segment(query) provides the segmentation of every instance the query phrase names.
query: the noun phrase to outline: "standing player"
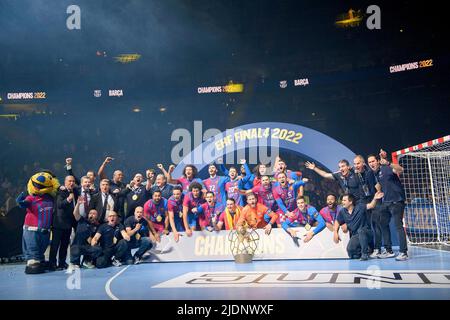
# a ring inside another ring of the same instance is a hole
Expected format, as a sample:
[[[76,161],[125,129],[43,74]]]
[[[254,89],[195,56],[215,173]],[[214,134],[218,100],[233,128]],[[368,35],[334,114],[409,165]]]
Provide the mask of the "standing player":
[[[318,174],[326,179],[335,180],[338,182],[345,194],[346,193],[350,193],[355,196],[356,201],[360,201],[360,191],[361,189],[359,180],[355,173],[350,166],[349,161],[344,159],[339,162],[339,171],[333,173],[329,173],[317,168],[314,162],[310,162],[306,161],[305,164],[306,168],[312,170]]]
[[[240,190],[244,188],[242,181],[237,175],[237,170],[234,166],[229,169],[229,180],[225,185],[225,189],[227,197],[227,198],[231,198],[235,200],[235,201],[238,205],[242,206],[244,202],[243,203],[244,200]]]
[[[265,164],[259,164],[253,169],[253,173],[249,171],[246,175],[242,180],[244,180],[242,182],[244,186],[243,190],[249,190],[261,184],[261,180],[262,176],[267,175],[267,169]]]
[[[278,208],[277,202],[275,200],[273,193],[273,187],[269,176],[265,175],[260,178],[260,183],[254,187],[250,190],[246,191],[246,193],[253,193],[257,195],[258,203],[264,204],[269,209],[274,212],[277,212]]]
[[[143,178],[142,174],[137,173],[132,180],[122,192],[116,193],[118,197],[126,197],[127,212],[126,217],[133,216],[135,211],[136,207],[141,206],[143,207],[147,200],[149,200],[151,196],[151,189],[152,185],[149,179],[144,187],[142,184]]]
[[[326,201],[327,205],[325,207],[320,210],[320,214],[325,221],[326,225],[326,226],[329,230],[333,232],[334,230],[334,222],[338,213],[342,208],[341,206],[337,204],[337,200],[336,195],[330,193],[330,194],[327,195]]]
[[[175,242],[179,241],[179,231],[185,231],[183,220],[183,197],[182,190],[181,186],[175,186],[172,191],[173,195],[168,199],[168,211],[170,224],[173,234]]]
[[[295,172],[287,169],[287,166],[284,160],[277,156],[275,162],[273,170],[273,175],[275,180],[278,180],[278,175],[281,173],[285,173],[288,180],[293,180],[295,181],[301,179],[302,175],[303,174],[299,171]]]
[[[217,169],[215,165],[214,164],[210,164],[208,168],[208,173],[209,171],[210,177],[207,179],[203,180],[203,183],[206,188],[206,191],[209,191],[214,193],[219,204],[224,205],[226,201],[226,195],[225,186],[228,181],[230,181],[230,178],[225,176],[217,176]]]
[[[399,249],[399,253],[396,258],[397,261],[403,261],[408,259],[406,235],[403,225],[403,220],[405,205],[405,201],[406,197],[404,188],[398,176],[403,172],[403,168],[397,164],[390,164],[386,158],[386,152],[381,149],[380,152],[380,162],[373,156],[369,157],[369,165],[374,172],[378,183],[380,183],[384,196],[382,202],[380,217],[380,221],[383,235],[383,238],[387,238],[389,220],[388,216],[392,215],[398,236],[400,248]],[[393,250],[385,245],[387,255],[392,256]]]
[[[308,232],[305,237],[304,240],[305,243],[310,241],[313,237],[324,229],[326,225],[325,221],[322,217],[317,211],[315,207],[306,204],[304,197],[302,196],[297,198],[297,208],[292,212],[287,214],[285,220],[282,224],[282,228],[291,235],[297,245],[296,237],[297,238],[296,232],[293,228],[303,225]],[[317,224],[314,230],[310,230],[311,226],[315,225]]]
[[[167,200],[161,197],[161,191],[157,190],[152,194],[152,199],[147,201],[144,205],[144,218],[147,220],[149,227],[157,242],[160,242],[160,234],[168,234],[169,221],[167,204]]]
[[[212,191],[208,191],[205,198],[206,202],[197,207],[197,210],[199,225],[202,230],[206,229],[208,231],[212,231],[216,229],[218,218],[224,210],[224,206],[220,203],[216,203],[215,195]]]
[[[202,190],[202,185],[197,182],[193,182],[189,187],[190,192],[185,195],[183,201],[183,221],[187,236],[192,236],[192,232],[197,229],[198,218],[197,211],[198,206],[205,202],[203,198],[201,190]]]
[[[162,171],[167,178],[167,182],[173,184],[178,184],[182,186],[183,192],[185,194],[189,191],[189,187],[191,183],[196,182],[200,183],[202,185],[203,183],[201,179],[196,177],[198,172],[197,168],[193,165],[186,165],[183,170],[183,176],[177,179],[173,179],[171,175],[175,168],[175,166],[174,165],[170,165],[168,173],[167,171],[166,171],[162,165],[158,166]]]
[[[295,202],[296,197],[298,189],[306,183],[301,180],[297,181],[293,184],[290,184],[287,179],[286,173],[280,172],[278,175],[278,185],[273,187],[273,195],[276,202],[279,208],[277,212],[278,216],[277,224],[279,228],[285,219],[285,215],[294,211],[296,207]]]

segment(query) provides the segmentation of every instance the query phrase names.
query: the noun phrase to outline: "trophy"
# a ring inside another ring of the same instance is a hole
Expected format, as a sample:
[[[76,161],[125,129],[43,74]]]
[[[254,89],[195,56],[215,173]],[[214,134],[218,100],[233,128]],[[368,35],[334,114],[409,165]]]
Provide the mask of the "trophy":
[[[236,263],[251,263],[254,255],[257,249],[257,245],[259,240],[259,236],[257,232],[253,229],[248,227],[249,226],[245,223],[240,229],[231,231],[228,236],[228,240],[230,241],[230,249],[232,253]]]

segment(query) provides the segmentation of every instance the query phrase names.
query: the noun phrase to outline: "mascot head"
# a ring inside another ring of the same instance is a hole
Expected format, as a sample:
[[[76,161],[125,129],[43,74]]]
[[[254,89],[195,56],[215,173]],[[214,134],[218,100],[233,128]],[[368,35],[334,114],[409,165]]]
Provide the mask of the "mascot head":
[[[54,174],[47,170],[43,170],[37,173],[32,176],[28,182],[27,188],[29,195],[41,195],[48,194],[54,197],[60,185],[59,181]]]

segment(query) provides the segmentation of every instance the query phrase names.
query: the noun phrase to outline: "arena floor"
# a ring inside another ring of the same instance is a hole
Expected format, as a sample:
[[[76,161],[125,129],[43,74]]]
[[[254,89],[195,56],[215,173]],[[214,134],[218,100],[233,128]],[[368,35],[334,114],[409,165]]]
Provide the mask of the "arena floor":
[[[40,275],[25,275],[23,265],[4,265],[0,267],[0,299],[25,299],[64,300],[79,299],[160,300],[255,300],[342,299],[346,300],[365,299],[410,300],[421,299],[450,300],[450,251],[416,247],[410,247],[410,261],[398,262],[393,259],[361,261],[357,260],[309,260],[255,261],[250,264],[239,264],[228,262],[148,263],[103,269],[82,269],[79,273],[67,274],[63,271],[48,273]]]

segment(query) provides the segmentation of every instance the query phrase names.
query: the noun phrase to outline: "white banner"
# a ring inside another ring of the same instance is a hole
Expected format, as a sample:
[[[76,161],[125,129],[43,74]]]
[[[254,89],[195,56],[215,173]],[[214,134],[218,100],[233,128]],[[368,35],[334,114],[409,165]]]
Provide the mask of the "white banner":
[[[295,259],[331,259],[348,258],[346,247],[349,240],[349,235],[340,232],[341,241],[336,245],[333,241],[333,233],[327,229],[314,236],[308,243],[303,242],[304,236],[307,232],[304,227],[296,228],[299,239],[299,246],[296,245],[290,235],[286,233],[283,229],[272,229],[270,235],[266,235],[262,229],[256,230],[259,236],[258,246],[253,260],[272,260]],[[193,236],[189,237],[182,233],[178,242],[174,241],[173,234],[161,237],[161,242],[156,245],[151,251],[152,255],[145,260],[155,262],[203,261],[215,261],[234,260],[230,247],[229,235],[230,231],[218,231],[209,232],[205,230],[193,232]]]

